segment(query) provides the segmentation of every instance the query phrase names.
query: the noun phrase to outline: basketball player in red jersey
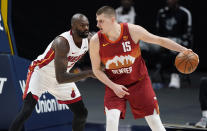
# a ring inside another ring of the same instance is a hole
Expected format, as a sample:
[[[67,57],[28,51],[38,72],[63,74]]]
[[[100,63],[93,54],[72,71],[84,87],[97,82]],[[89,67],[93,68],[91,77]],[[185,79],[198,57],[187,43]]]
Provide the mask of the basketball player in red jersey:
[[[145,63],[141,56],[141,53],[139,45],[140,40],[144,41],[148,43],[153,43],[178,52],[182,52],[186,53],[192,50],[186,48],[176,43],[169,39],[157,36],[150,33],[140,26],[132,24],[122,23],[117,23],[116,18],[115,12],[113,8],[108,6],[102,6],[96,13],[97,25],[100,31],[93,36],[90,41],[90,56],[92,64],[92,68],[95,75],[98,79],[106,85],[105,92],[104,103],[106,115],[106,131],[118,131],[118,124],[120,118],[124,119],[126,110],[126,101],[130,103],[131,110],[135,119],[140,118],[145,118],[148,124],[153,131],[166,131],[160,119],[157,99],[152,87],[151,83]],[[105,72],[103,72],[101,68],[102,63],[105,67]]]
[[[59,104],[67,104],[67,105],[73,113],[72,130],[75,131],[83,131],[85,125],[88,112],[82,100],[81,95],[79,91],[74,82],[78,81],[85,78],[94,76],[91,70],[84,71],[77,74],[74,74],[69,72],[77,61],[88,51],[88,43],[91,36],[89,34],[89,23],[88,19],[85,15],[81,14],[74,14],[71,20],[71,30],[65,32],[59,35],[50,43],[45,51],[42,55],[39,55],[37,59],[32,62],[29,68],[26,85],[23,97],[23,105],[20,111],[15,119],[11,125],[9,131],[20,131],[25,121],[29,118],[33,111],[38,100],[43,93],[47,91],[51,94],[58,100]]]

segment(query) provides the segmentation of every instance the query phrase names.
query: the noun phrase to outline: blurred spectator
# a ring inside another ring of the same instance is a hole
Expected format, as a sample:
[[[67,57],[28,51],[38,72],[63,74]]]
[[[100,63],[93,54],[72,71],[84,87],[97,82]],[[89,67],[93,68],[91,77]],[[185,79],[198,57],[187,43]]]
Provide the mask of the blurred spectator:
[[[116,9],[117,21],[120,23],[130,23],[135,24],[136,13],[134,8],[133,5],[133,0],[121,0],[120,3],[121,1],[121,6]]]
[[[202,77],[200,83],[199,97],[200,105],[202,113],[202,116],[199,122],[197,122],[195,126],[198,127],[203,128],[207,128],[207,77]]]
[[[192,19],[190,11],[179,4],[179,0],[167,0],[167,6],[166,6],[158,11],[156,26],[158,35],[160,36],[167,37],[184,46],[188,48],[192,48]],[[177,53],[161,48],[160,52],[161,56],[159,57],[163,57],[162,62],[158,63],[160,72],[161,74],[164,70],[171,74],[170,78],[169,87],[178,88],[180,88],[180,76],[176,70],[174,66],[174,61],[177,54]],[[172,55],[167,55],[166,52],[171,54]],[[188,75],[189,84],[190,84],[190,80]],[[161,54],[166,54],[165,56]],[[168,56],[173,56],[171,57]]]

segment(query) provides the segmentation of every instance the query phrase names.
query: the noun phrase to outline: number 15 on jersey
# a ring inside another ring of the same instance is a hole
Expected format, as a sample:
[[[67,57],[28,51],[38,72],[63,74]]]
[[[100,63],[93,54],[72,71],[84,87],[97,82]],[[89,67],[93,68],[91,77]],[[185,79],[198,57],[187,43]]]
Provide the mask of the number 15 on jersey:
[[[124,52],[128,52],[132,50],[131,49],[130,41],[127,41],[122,43],[123,49]]]

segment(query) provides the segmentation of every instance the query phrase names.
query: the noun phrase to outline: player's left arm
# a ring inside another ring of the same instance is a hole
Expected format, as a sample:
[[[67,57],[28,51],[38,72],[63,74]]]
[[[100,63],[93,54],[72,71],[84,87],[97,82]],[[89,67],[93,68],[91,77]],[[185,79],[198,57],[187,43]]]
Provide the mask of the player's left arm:
[[[149,32],[145,29],[142,27],[137,25],[129,24],[129,30],[133,40],[136,42],[138,42],[140,40],[145,41],[143,42],[149,43],[156,44],[168,49],[179,52],[187,52],[192,50],[190,49],[185,48],[187,47],[182,46],[179,44],[167,38],[158,36],[153,34]]]
[[[75,82],[88,77],[92,77],[93,75],[92,70],[84,71],[76,74],[67,72],[68,60],[67,55],[70,50],[70,48],[68,42],[65,38],[61,37],[57,37],[53,42],[53,43],[52,47],[55,52],[54,60],[55,72],[57,82],[60,84],[71,82]]]
[[[113,90],[116,95],[120,98],[122,98],[126,95],[129,95],[128,90],[125,86],[121,85],[115,83],[111,80],[109,78],[104,72],[102,69],[101,65],[102,61],[101,63],[101,58],[99,53],[100,49],[100,45],[99,41],[98,34],[95,34],[92,38],[90,42],[90,56],[92,65],[92,69],[94,73],[95,76],[103,83]]]

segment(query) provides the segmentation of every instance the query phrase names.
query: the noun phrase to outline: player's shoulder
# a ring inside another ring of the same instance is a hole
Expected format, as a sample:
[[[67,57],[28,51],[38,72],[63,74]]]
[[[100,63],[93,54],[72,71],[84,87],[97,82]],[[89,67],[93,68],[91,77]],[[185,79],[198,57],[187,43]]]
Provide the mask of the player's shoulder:
[[[99,48],[99,42],[98,33],[96,33],[91,37],[90,42],[90,48],[96,49]]]
[[[62,36],[58,36],[54,39],[53,43],[55,43],[57,45],[64,45],[68,43],[68,40]]]
[[[91,39],[96,32],[89,32],[88,38],[87,36],[89,43]]]
[[[129,24],[128,26],[130,35],[133,41],[136,43],[138,42],[141,36],[143,36],[143,35],[145,32],[145,30],[142,26],[133,24]]]
[[[128,26],[129,32],[138,32],[144,27],[142,27],[139,25],[128,23]]]
[[[65,38],[61,36],[57,36],[54,40],[52,45],[53,49],[58,50],[69,50],[70,47],[69,46],[68,42]]]
[[[90,41],[92,42],[90,43],[97,43],[99,41],[98,36],[98,32],[96,33],[92,36]]]

